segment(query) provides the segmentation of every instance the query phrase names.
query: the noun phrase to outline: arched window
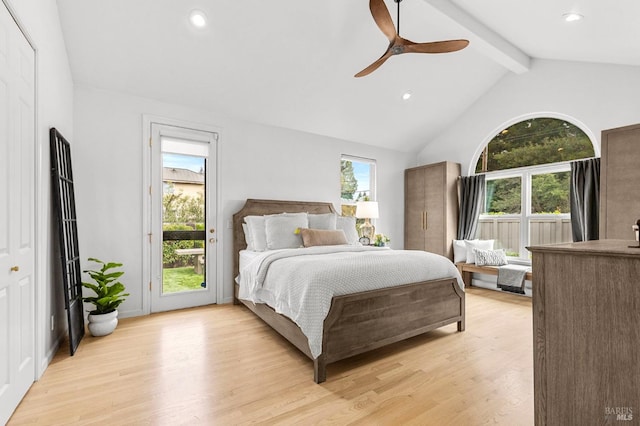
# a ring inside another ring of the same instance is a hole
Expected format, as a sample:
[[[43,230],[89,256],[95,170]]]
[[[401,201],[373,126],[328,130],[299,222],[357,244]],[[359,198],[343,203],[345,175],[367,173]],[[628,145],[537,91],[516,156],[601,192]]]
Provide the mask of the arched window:
[[[494,239],[496,248],[504,248],[511,257],[525,259],[530,258],[525,246],[566,242],[572,241],[570,217],[569,187],[570,179],[570,160],[593,158],[595,154],[592,142],[586,134],[576,125],[560,119],[543,117],[524,120],[502,130],[486,145],[476,165],[476,174],[484,173],[486,177],[486,196],[484,212],[480,216],[477,239]]]

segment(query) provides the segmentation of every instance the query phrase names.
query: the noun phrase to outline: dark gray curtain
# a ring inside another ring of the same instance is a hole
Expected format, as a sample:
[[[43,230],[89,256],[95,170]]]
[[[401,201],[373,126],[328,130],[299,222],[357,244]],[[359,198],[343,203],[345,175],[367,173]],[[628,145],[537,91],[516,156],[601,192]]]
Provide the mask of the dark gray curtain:
[[[571,162],[570,206],[571,210],[571,218],[573,241],[599,240],[599,205],[600,183],[600,158],[591,159]]]
[[[479,215],[483,208],[483,204],[485,200],[485,175],[477,175],[473,176],[466,176],[460,177],[460,208],[458,226],[457,238],[461,240],[464,239],[471,239],[475,238],[478,222]]]

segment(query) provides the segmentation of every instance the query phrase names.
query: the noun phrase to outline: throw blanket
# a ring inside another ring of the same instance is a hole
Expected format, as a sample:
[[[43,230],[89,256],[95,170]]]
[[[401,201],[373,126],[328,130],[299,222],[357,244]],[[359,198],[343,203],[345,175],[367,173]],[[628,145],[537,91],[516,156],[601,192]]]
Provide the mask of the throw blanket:
[[[498,273],[497,284],[500,289],[521,294],[525,294],[524,288],[524,284],[526,273],[530,271],[530,267],[521,265],[506,265],[498,267]]]
[[[316,358],[321,354],[322,346],[323,323],[329,311],[333,296],[341,295],[454,276],[462,290],[464,285],[456,267],[449,259],[432,253],[361,246],[319,246],[315,247],[267,251],[258,256],[241,270],[236,282],[240,285],[239,298],[256,303],[266,303],[277,312],[286,316],[296,323],[309,340],[311,355]]]

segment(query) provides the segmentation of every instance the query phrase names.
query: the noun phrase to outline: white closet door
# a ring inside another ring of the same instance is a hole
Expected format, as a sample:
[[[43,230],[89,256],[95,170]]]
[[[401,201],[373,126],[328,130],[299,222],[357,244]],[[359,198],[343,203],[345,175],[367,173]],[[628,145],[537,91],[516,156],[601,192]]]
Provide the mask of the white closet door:
[[[4,3],[0,2],[0,251],[0,425],[6,422],[34,380],[34,338],[35,334],[34,311],[35,301],[34,288],[34,128],[34,51],[12,18]]]

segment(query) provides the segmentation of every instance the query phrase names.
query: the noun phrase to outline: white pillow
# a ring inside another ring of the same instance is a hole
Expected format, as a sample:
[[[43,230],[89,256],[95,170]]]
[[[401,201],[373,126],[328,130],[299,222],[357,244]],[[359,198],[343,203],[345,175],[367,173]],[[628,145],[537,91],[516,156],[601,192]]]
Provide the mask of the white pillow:
[[[249,231],[249,226],[245,223],[243,223],[242,226],[244,232],[245,240],[247,246],[246,250],[255,251],[253,245],[251,234]]]
[[[487,250],[479,249],[475,248],[474,251],[476,259],[476,266],[500,266],[508,264],[505,251],[504,249],[492,250]]]
[[[247,225],[249,231],[250,239],[254,251],[263,251],[267,250],[267,244],[265,228],[265,220],[264,216],[246,216],[244,220]]]
[[[466,247],[465,240],[453,240],[454,263],[466,262],[467,258],[467,252]],[[472,241],[477,241],[476,239]]]
[[[493,250],[494,244],[494,240],[464,240],[466,247],[467,256],[466,263],[476,263],[475,252],[474,254],[474,249],[489,250]]]
[[[296,231],[300,228],[308,228],[308,220],[307,213],[284,213],[282,214],[265,216],[265,231],[266,235],[267,249],[272,250],[288,248],[296,248],[303,247],[302,237]]]
[[[335,230],[336,228],[337,215],[334,213],[328,213],[326,214],[308,214],[309,228],[312,229],[331,230]]]
[[[356,229],[356,218],[348,216],[337,216],[336,221],[336,229],[342,229],[344,232],[347,239],[348,244],[353,245],[359,244],[359,237],[358,233]]]

